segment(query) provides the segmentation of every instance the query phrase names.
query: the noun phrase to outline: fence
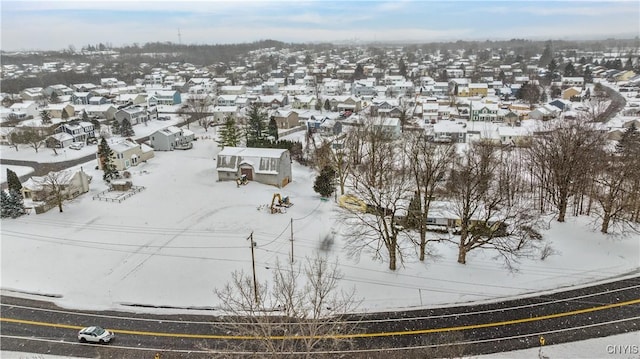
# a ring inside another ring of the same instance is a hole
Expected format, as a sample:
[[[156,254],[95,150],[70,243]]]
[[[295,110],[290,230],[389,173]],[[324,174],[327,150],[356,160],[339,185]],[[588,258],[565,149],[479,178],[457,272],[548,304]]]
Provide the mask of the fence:
[[[101,192],[91,198],[94,200],[98,200],[102,201],[103,200],[109,202],[117,202],[119,203],[134,195],[135,194],[140,192],[146,188],[143,186],[133,186],[128,190],[123,192],[119,191],[116,191],[111,188]]]

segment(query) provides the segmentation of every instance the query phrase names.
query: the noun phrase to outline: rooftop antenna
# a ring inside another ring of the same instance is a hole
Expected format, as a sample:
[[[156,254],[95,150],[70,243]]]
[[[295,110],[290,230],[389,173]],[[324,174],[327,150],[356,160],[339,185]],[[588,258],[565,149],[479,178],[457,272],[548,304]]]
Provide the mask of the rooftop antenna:
[[[178,35],[179,45],[181,45],[181,33],[179,27],[178,29]]]

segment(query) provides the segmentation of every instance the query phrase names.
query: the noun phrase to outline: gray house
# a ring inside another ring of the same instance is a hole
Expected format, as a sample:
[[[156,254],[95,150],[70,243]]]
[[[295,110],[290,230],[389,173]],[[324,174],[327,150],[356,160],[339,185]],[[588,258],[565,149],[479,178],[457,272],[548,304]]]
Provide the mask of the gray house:
[[[255,148],[226,147],[217,155],[217,171],[219,181],[235,180],[244,174],[248,180],[279,187],[283,187],[292,181],[291,159],[289,151],[285,149]]]
[[[163,151],[170,151],[176,149],[190,148],[190,144],[194,139],[194,133],[187,129],[182,129],[175,126],[170,126],[154,132],[150,136],[150,143],[154,150]]]
[[[144,108],[137,106],[130,107],[124,108],[117,111],[114,116],[115,119],[120,125],[124,119],[127,119],[130,123],[132,125],[143,123],[149,120],[149,116],[148,112]]]

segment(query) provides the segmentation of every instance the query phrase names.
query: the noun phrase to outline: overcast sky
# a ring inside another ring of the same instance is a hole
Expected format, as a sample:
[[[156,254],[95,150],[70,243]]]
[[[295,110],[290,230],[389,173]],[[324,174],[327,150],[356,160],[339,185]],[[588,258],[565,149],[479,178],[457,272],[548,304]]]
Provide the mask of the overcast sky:
[[[163,0],[125,1],[121,0],[101,1],[94,0],[72,1],[55,0],[43,1],[19,0],[21,1],[1,0],[1,48],[6,51],[30,49],[55,50],[67,48],[72,45],[79,49],[86,44],[110,43],[116,46],[157,41],[190,44],[207,44],[249,42],[266,39],[288,42],[400,41],[419,42],[523,38],[530,39],[576,39],[631,38],[640,34],[640,0],[623,1],[454,1],[403,0],[389,1],[337,1],[325,0],[305,1],[293,0],[235,1],[203,0],[199,1]]]

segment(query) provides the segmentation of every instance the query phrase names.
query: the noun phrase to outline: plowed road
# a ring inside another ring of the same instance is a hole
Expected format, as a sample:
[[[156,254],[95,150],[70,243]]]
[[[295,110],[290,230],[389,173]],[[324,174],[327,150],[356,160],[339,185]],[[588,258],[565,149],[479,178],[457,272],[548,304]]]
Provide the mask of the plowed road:
[[[495,303],[419,310],[367,314],[357,319],[356,330],[349,333],[335,333],[330,337],[350,340],[353,346],[348,349],[323,353],[325,357],[374,358],[395,358],[428,357],[463,353],[467,355],[489,353],[547,345],[640,330],[640,275],[621,280],[550,294]],[[154,315],[119,312],[96,312],[61,309],[47,302],[4,296],[1,299],[0,346],[2,350],[102,358],[153,358],[157,352],[163,358],[204,358],[229,356],[240,341],[257,341],[254,337],[242,335],[223,329],[215,316],[175,315]],[[77,343],[76,334],[81,327],[96,324],[113,330],[117,337],[115,342],[105,346]],[[608,354],[603,346],[601,353],[594,353],[594,357],[604,357]],[[287,336],[273,336],[272,341],[284,340]],[[236,353],[241,356],[251,353]]]

